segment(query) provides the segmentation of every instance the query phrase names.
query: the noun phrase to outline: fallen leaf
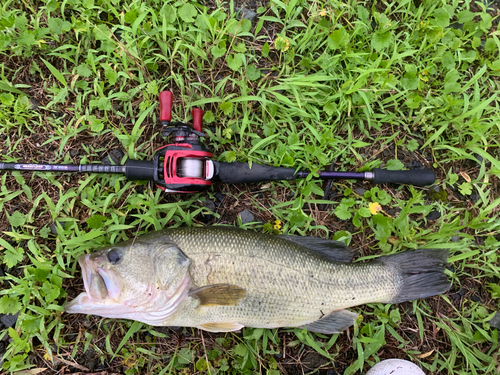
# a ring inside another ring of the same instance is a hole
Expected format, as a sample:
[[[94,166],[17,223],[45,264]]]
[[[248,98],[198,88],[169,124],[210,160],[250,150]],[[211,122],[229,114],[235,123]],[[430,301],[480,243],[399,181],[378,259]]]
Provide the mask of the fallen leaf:
[[[462,171],[461,170],[460,174],[469,184],[471,181],[471,180],[470,176],[466,173]]]
[[[13,375],[33,375],[38,374],[48,369],[46,368],[34,368],[34,369],[18,371],[19,372],[14,372]]]
[[[425,358],[431,355],[434,351],[434,349],[433,349],[429,351],[428,352],[417,355],[414,356],[420,359]]]

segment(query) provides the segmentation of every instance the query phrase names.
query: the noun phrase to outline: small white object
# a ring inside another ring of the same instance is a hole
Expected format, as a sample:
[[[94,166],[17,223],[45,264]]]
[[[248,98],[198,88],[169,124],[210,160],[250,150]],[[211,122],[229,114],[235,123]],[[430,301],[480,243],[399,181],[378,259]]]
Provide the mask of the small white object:
[[[384,360],[378,363],[369,370],[365,375],[425,375],[425,373],[415,364],[409,361],[400,359],[387,359],[389,360]]]

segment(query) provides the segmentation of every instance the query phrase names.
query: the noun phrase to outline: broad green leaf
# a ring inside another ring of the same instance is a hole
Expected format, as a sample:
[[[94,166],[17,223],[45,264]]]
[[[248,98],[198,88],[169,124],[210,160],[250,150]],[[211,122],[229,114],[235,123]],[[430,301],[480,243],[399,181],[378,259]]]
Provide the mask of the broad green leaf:
[[[22,248],[18,247],[19,248],[6,247],[3,253],[3,261],[7,266],[7,267],[11,268],[15,266],[24,259],[24,251]],[[2,245],[1,241],[0,245]]]
[[[28,24],[28,20],[24,13],[21,13],[21,14],[15,17],[15,22],[14,22],[16,29],[20,31],[21,32],[25,30]]]
[[[206,362],[205,358],[201,358],[196,361],[196,365],[195,366],[198,371],[204,372],[208,370],[210,365],[211,364]]]
[[[102,227],[103,222],[107,219],[105,216],[99,215],[91,215],[93,216],[89,217],[86,221],[88,227],[92,229],[98,229]]]
[[[102,41],[107,41],[110,39],[111,33],[107,26],[104,24],[100,24],[96,26],[95,26],[93,30],[93,33],[96,39]]]
[[[5,49],[11,45],[12,41],[11,37],[9,35],[3,34],[0,33],[0,51]]]
[[[446,51],[443,55],[442,59],[442,63],[445,68],[449,70],[454,68],[455,66],[455,60],[453,55],[450,51]]]
[[[500,285],[499,285],[492,283],[488,283],[487,286],[490,291],[492,298],[496,299],[500,299]]]
[[[17,297],[13,297],[6,295],[0,298],[0,314],[15,314],[21,310],[22,306]]]
[[[329,35],[328,40],[328,46],[332,49],[339,49],[347,45],[349,41],[349,35],[342,26]]]
[[[461,183],[458,187],[459,190],[462,195],[470,195],[472,192],[472,184],[468,182]]]
[[[178,14],[181,19],[185,22],[191,23],[195,21],[195,17],[196,17],[198,13],[197,12],[196,7],[191,4],[187,3],[184,3],[178,10]]]
[[[215,117],[212,111],[206,111],[204,114],[203,118],[203,122],[206,123],[212,123],[215,119]]]
[[[124,21],[127,23],[132,24],[137,18],[139,13],[137,9],[132,9],[125,13],[124,17]]]
[[[183,365],[190,364],[194,362],[195,355],[195,351],[189,348],[182,348],[178,351],[177,355],[178,363]]]
[[[233,353],[238,356],[243,357],[245,356],[248,351],[247,346],[243,343],[238,343],[233,349]]]
[[[239,21],[235,19],[231,19],[233,20],[228,21],[227,33],[231,35],[240,35],[246,33],[247,33],[251,30],[252,24],[248,19],[243,19]]]
[[[15,97],[10,93],[0,93],[0,101],[4,104],[8,106],[12,105],[14,103]]]
[[[347,220],[351,218],[352,216],[351,212],[350,212],[348,207],[344,204],[339,204],[335,210],[335,215],[341,220]]]
[[[260,70],[253,64],[249,64],[251,65],[248,65],[245,71],[245,74],[248,80],[249,79],[250,81],[254,81],[260,78],[261,74]]]
[[[225,160],[228,162],[232,162],[236,161],[236,153],[234,151],[230,151],[226,153],[225,154]]]
[[[168,23],[172,23],[176,20],[177,12],[177,8],[173,7],[173,6],[166,3],[165,4],[160,11],[160,16],[163,16]]]
[[[410,108],[415,109],[419,108],[419,107],[423,100],[421,96],[416,92],[413,92],[408,95],[408,99],[405,102],[406,105]]]
[[[90,77],[92,75],[92,71],[87,64],[83,63],[85,64],[81,64],[76,67],[76,74],[86,78]]]
[[[434,24],[443,28],[445,28],[449,26],[450,15],[449,15],[448,11],[444,8],[439,8],[434,11]]]
[[[416,74],[407,72],[403,77],[401,81],[401,83],[404,89],[409,90],[415,90],[418,88],[419,78]]]
[[[329,117],[330,116],[331,116],[337,112],[337,104],[336,106],[335,102],[328,102],[323,108],[323,109]]]
[[[220,45],[214,45],[211,49],[210,51],[213,56],[214,57],[216,58],[221,57],[227,52],[225,40],[218,44]]]
[[[114,70],[112,68],[108,67],[109,68],[105,69],[105,76],[108,81],[110,85],[114,85],[116,82],[118,78],[118,73]]]
[[[417,141],[413,139],[412,139],[408,142],[407,147],[407,149],[412,152],[416,151],[420,146],[419,145]]]
[[[245,43],[242,42],[237,44],[232,47],[235,52],[244,53],[246,52],[246,48]]]
[[[63,21],[62,19],[53,17],[48,20],[48,25],[51,32],[57,35],[60,35],[64,33],[69,31],[71,28],[71,23],[67,21]]]
[[[389,46],[390,46],[393,41],[393,37],[391,31],[381,32],[382,31],[378,31],[374,33],[371,43],[372,47],[373,48],[379,51],[384,49]]]
[[[19,46],[30,47],[30,46],[38,44],[35,36],[35,32],[32,30],[24,30],[24,31],[20,33],[17,39],[15,40]]]
[[[396,159],[392,159],[388,161],[387,160],[386,166],[387,170],[401,170],[404,168],[404,164],[400,161]]]
[[[229,67],[234,71],[236,71],[240,69],[243,63],[242,57],[241,54],[233,54],[235,55],[228,54],[226,57],[226,61]]]
[[[26,223],[27,219],[26,215],[18,211],[16,211],[11,215],[9,217],[9,221],[12,227],[18,227],[23,225]]]
[[[222,110],[225,115],[229,115],[232,113],[233,109],[233,103],[231,102],[223,102],[219,104],[219,109]]]

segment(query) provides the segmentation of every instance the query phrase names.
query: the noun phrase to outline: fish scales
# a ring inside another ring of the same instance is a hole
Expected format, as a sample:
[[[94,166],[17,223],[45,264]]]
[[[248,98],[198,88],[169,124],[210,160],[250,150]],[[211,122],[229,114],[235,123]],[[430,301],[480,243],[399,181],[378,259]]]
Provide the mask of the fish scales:
[[[169,323],[173,325],[189,325],[196,326],[205,321],[215,322],[234,321],[240,324],[271,328],[275,327],[305,324],[319,319],[330,312],[359,304],[391,299],[397,292],[397,273],[388,271],[382,264],[355,264],[333,263],[319,256],[312,251],[294,243],[290,243],[277,236],[263,236],[258,233],[248,231],[244,232],[229,230],[223,231],[217,230],[200,232],[193,228],[183,228],[171,234],[167,232],[168,241],[174,242],[192,260],[191,275],[195,284],[199,286],[223,283],[239,285],[246,289],[248,296],[237,306],[224,306],[197,308],[196,298],[187,299]]]
[[[444,293],[450,286],[444,272],[448,251],[441,249],[424,249],[385,256],[373,261],[361,263],[348,263],[350,252],[343,244],[311,237],[275,236],[228,227],[204,227],[168,229],[144,235],[116,245],[112,245],[79,258],[86,291],[65,305],[66,312],[93,314],[113,318],[124,318],[142,321],[152,325],[189,326],[216,332],[237,330],[245,326],[266,328],[287,327],[304,327],[311,331],[329,334],[341,331],[353,324],[357,314],[343,309],[367,303],[397,303]]]

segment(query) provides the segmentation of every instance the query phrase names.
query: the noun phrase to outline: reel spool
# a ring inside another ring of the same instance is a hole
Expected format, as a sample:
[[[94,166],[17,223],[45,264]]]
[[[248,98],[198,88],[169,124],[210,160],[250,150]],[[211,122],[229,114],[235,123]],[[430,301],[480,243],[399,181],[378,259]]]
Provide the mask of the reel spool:
[[[205,178],[205,173],[204,169],[205,165],[205,160],[197,158],[182,158],[177,160],[177,176],[185,178]]]

